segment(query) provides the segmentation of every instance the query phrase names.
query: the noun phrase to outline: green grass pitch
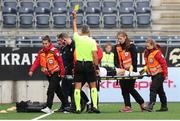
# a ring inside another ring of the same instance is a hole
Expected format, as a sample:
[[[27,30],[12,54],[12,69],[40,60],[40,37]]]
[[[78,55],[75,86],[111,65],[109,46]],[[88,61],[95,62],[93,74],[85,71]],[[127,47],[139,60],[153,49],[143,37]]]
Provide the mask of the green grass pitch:
[[[133,112],[131,113],[124,113],[118,112],[119,109],[123,107],[123,103],[111,103],[107,104],[100,104],[100,106],[101,114],[89,114],[85,112],[84,112],[81,114],[71,114],[55,113],[46,117],[42,118],[43,121],[43,119],[50,120],[67,119],[71,120],[86,119],[100,120],[105,119],[115,119],[119,120],[124,119],[147,119],[166,119],[164,120],[171,119],[180,119],[180,103],[168,103],[169,111],[167,112],[140,112],[140,108],[139,108],[138,104],[134,103],[132,104],[133,110]],[[23,119],[28,120],[33,119],[39,116],[43,115],[43,113],[17,113],[16,111],[12,111],[4,114],[0,113],[0,120],[7,119],[7,120],[14,119],[18,120],[19,119]],[[0,104],[0,110],[5,110],[10,107],[16,105],[14,104]],[[53,107],[53,109],[58,109],[59,107],[59,106],[56,102]],[[160,105],[160,103],[157,103],[154,108],[155,109],[159,109]]]

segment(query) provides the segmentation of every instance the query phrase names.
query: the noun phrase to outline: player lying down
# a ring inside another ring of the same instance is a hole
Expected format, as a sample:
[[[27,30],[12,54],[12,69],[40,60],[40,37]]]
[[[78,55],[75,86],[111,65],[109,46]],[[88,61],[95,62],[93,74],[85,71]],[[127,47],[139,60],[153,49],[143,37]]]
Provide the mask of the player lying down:
[[[100,77],[111,76],[140,76],[140,73],[138,72],[133,72],[127,71],[123,69],[117,68],[114,69],[110,68],[112,69],[108,68],[100,67],[100,74],[99,72]]]

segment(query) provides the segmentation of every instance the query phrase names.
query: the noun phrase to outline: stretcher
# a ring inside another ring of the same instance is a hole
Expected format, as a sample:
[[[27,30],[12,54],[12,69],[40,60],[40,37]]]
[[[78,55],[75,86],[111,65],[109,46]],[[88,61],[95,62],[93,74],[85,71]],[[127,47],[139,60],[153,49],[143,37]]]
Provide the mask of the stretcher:
[[[132,72],[126,71],[123,69],[117,68],[114,70],[116,73],[116,75],[112,76],[107,76],[107,70],[105,68],[101,67],[100,66],[99,80],[121,80],[136,79],[141,79],[145,76],[149,76],[147,75],[143,75],[138,72]]]
[[[147,75],[141,75],[137,76],[110,76],[100,77],[99,75],[98,79],[103,80],[123,80],[136,79],[141,79],[146,76],[149,76]]]
[[[116,71],[116,75],[114,76],[107,76],[107,70],[104,68],[100,67],[100,72],[98,77],[97,75],[97,80],[100,80],[98,81],[103,80],[122,80],[137,79],[141,79],[146,76],[149,76],[147,75],[142,75],[138,72],[132,72],[130,73],[129,71],[125,71],[118,68],[114,71]],[[63,78],[72,79],[73,79],[73,76],[71,75],[67,75]]]

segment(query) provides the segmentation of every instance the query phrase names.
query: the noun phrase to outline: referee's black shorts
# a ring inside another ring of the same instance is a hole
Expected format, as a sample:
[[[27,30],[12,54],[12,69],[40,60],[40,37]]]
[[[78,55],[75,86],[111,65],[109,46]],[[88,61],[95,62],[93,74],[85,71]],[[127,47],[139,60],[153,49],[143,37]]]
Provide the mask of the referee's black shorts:
[[[74,76],[74,81],[77,82],[82,82],[86,81],[87,83],[96,82],[97,78],[96,80],[96,73],[92,62],[90,61],[77,61],[75,65]]]

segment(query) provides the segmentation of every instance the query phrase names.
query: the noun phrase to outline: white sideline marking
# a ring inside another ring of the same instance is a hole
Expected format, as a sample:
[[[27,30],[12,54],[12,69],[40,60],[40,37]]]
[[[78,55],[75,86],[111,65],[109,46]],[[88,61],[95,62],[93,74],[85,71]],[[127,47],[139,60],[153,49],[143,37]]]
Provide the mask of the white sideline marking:
[[[48,116],[54,113],[55,112],[52,113],[44,114],[37,117],[31,120],[38,120]],[[59,109],[56,109],[52,111],[57,111]]]

